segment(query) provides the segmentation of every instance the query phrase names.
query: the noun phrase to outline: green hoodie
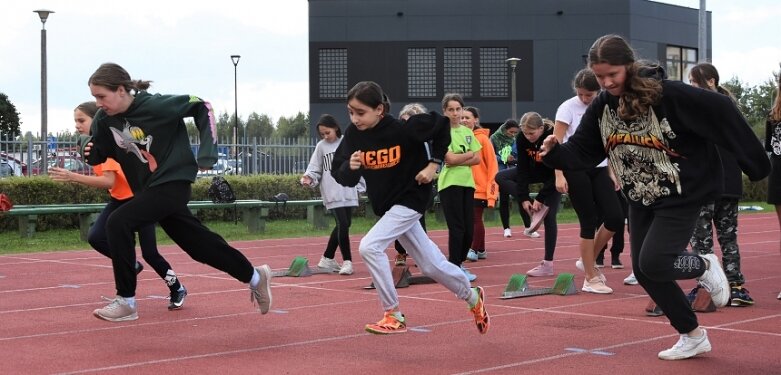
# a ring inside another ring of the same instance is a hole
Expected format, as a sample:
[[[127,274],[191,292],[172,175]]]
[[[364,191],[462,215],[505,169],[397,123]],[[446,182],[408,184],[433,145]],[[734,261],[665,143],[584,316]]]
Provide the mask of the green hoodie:
[[[194,181],[199,168],[210,168],[217,162],[216,126],[211,105],[198,97],[186,95],[152,95],[146,92],[138,92],[126,112],[110,116],[100,109],[96,114],[93,120],[91,129],[93,145],[87,162],[93,166],[102,163],[109,157],[114,159],[120,164],[134,193],[143,191],[150,187],[174,181]],[[184,121],[188,117],[193,117],[200,134],[200,143],[197,162],[193,154]]]
[[[508,122],[506,122],[489,137],[491,142],[497,155],[497,160],[500,165],[500,169],[502,169],[502,165],[506,165],[509,155],[511,154],[512,146],[515,140],[514,138],[506,135],[505,133],[508,127]]]

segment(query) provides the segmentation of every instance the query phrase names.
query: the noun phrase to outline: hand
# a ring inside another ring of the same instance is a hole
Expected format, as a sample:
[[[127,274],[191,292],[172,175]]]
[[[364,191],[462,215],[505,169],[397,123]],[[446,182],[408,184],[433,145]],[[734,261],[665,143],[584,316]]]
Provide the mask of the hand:
[[[530,215],[534,214],[533,213],[532,208],[532,202],[528,201],[524,201],[523,203],[522,201],[522,208]]]
[[[85,158],[89,156],[90,155],[90,151],[93,145],[93,142],[89,142],[83,147],[82,154],[84,157]]]
[[[534,199],[532,206],[532,210],[533,212],[537,212],[541,210],[543,206],[543,203],[539,201],[535,200]]]
[[[545,138],[541,147],[541,151],[539,155],[542,156],[546,156],[550,150],[552,150],[555,145],[559,143],[557,137],[554,135],[550,135]]]
[[[419,185],[426,184],[432,182],[436,176],[436,171],[438,167],[437,163],[430,162],[427,166],[418,173],[415,178]]]
[[[67,182],[71,181],[71,174],[73,173],[68,170],[62,168],[56,167],[50,167],[48,171],[50,178],[55,181],[63,182]]]
[[[566,194],[568,191],[568,183],[561,170],[556,170],[555,173],[555,186],[557,191],[562,194]]]
[[[363,152],[361,151],[356,151],[351,155],[350,162],[350,169],[353,170],[359,170],[362,165],[363,156]]]
[[[306,175],[305,175],[301,177],[300,181],[301,185],[307,187],[311,187],[312,183],[312,178]]]

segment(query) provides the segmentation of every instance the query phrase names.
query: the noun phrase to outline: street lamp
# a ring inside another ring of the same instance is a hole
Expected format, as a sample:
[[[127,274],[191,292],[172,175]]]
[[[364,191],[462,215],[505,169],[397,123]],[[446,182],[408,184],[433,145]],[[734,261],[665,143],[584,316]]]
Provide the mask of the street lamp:
[[[511,90],[512,112],[512,119],[517,121],[516,100],[516,67],[518,63],[522,59],[513,57],[506,59],[512,69],[511,78]]]
[[[47,70],[46,47],[46,35],[45,24],[50,14],[55,12],[48,10],[35,10],[34,12],[38,14],[42,23],[41,36],[41,139],[46,142],[47,136]]]
[[[240,59],[240,55],[231,55],[231,59],[233,63],[234,67],[234,101],[235,105],[234,116],[235,121],[234,128],[235,159],[234,174],[238,173],[239,164],[238,161],[238,127],[237,104],[237,65]]]

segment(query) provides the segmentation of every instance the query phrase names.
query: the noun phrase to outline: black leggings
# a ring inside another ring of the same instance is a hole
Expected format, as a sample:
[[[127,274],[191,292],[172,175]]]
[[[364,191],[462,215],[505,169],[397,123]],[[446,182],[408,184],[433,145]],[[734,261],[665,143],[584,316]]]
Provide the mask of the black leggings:
[[[659,209],[640,207],[630,204],[629,213],[631,255],[634,274],[640,284],[668,318],[672,326],[681,334],[690,332],[698,327],[697,317],[692,310],[685,294],[676,281],[700,277],[706,271],[705,263],[701,257],[686,250],[700,211],[700,205]]]
[[[137,193],[133,198],[117,209],[109,216],[106,226],[106,231],[111,252],[117,295],[124,297],[134,297],[137,283],[135,271],[134,231],[157,222],[173,241],[194,260],[206,264],[229,274],[236,279],[244,283],[249,283],[254,273],[253,266],[243,254],[231,246],[219,235],[209,230],[191,213],[187,206],[191,196],[191,183],[187,181],[175,181],[152,187]]]
[[[338,207],[330,210],[335,218],[336,224],[331,233],[323,256],[330,259],[334,259],[337,246],[340,248],[343,260],[347,261],[351,261],[351,247],[349,235],[349,229],[351,225],[352,207]]]
[[[509,220],[511,207],[512,204],[510,200],[510,193],[500,189],[499,196],[499,208],[500,218],[502,225],[504,229],[510,228],[510,224]],[[519,212],[525,228],[527,228],[530,226],[531,220],[527,212],[522,209],[521,202],[518,202]]]
[[[156,241],[155,224],[142,226],[138,231],[138,237],[143,259],[144,259],[164,281],[168,270],[172,270],[171,266],[164,257],[160,254],[156,245]],[[112,198],[106,205],[89,231],[88,236],[88,241],[93,248],[110,259],[112,258],[106,230],[106,223],[110,215],[116,210],[130,200],[119,200]],[[169,288],[175,291],[181,287],[178,278]],[[133,241],[136,237],[133,233]]]
[[[615,189],[606,167],[599,167],[584,171],[564,171],[564,175],[567,181],[569,198],[580,222],[580,239],[593,239],[602,217],[605,228],[612,232],[624,231],[624,215],[619,201],[615,193]]]

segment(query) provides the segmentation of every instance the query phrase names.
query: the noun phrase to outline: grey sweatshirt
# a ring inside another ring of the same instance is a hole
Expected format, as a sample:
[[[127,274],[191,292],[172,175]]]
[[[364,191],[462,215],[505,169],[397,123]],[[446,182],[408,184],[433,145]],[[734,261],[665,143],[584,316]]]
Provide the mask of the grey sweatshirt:
[[[315,150],[310,159],[309,165],[304,175],[312,178],[312,186],[314,187],[319,185],[324,206],[328,209],[343,207],[357,207],[359,202],[358,199],[358,191],[364,185],[361,183],[355,187],[346,187],[336,182],[331,173],[331,167],[334,153],[341,142],[342,137],[331,143],[321,140],[316,146]]]

